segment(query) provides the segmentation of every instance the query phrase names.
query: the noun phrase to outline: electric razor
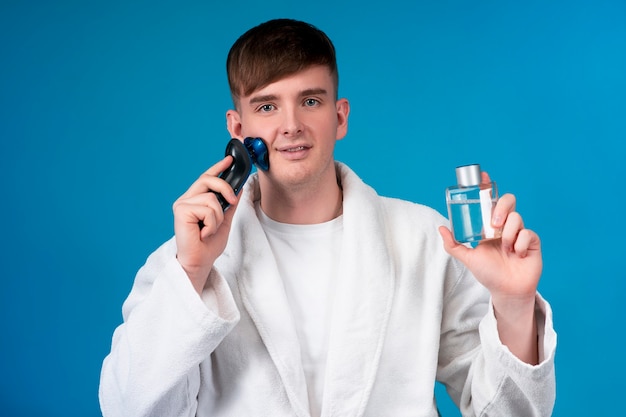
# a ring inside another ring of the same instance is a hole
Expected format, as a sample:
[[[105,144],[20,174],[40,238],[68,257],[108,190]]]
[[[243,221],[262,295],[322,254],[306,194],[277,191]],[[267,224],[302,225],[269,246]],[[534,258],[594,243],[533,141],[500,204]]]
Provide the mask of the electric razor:
[[[226,181],[233,189],[237,196],[240,192],[252,169],[252,162],[247,150],[243,143],[237,139],[231,139],[228,143],[225,150],[225,156],[233,156],[233,161],[229,167],[221,173],[220,173],[218,177]],[[215,192],[217,198],[224,212],[230,205],[220,193]]]
[[[250,174],[252,169],[252,164],[254,164],[260,169],[266,171],[269,169],[269,159],[267,147],[261,138],[254,138],[248,137],[242,142],[237,139],[231,139],[228,143],[225,152],[225,156],[229,155],[233,157],[233,163],[217,177],[227,181],[233,189],[236,195],[238,195]],[[224,212],[230,205],[220,193],[215,192],[217,198]]]

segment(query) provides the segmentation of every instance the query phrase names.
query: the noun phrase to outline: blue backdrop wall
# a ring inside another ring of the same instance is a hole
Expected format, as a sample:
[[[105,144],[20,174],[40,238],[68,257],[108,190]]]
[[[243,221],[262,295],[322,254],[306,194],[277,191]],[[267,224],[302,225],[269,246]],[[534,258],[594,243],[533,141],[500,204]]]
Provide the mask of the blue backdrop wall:
[[[97,393],[100,365],[109,348],[112,332],[121,320],[121,305],[144,258],[173,233],[171,204],[197,176],[221,156],[227,137],[224,113],[231,106],[224,68],[225,55],[234,40],[249,27],[276,16],[304,19],[326,31],[337,44],[340,69],[340,94],[352,100],[349,136],[337,144],[337,158],[348,163],[382,194],[425,203],[445,214],[444,188],[454,182],[454,166],[479,161],[498,183],[502,192],[514,192],[527,225],[541,233],[546,263],[539,290],[552,302],[559,339],[557,358],[558,397],[554,416],[616,415],[623,409],[625,288],[623,229],[626,121],[626,2],[615,0],[526,1],[348,2],[267,2],[31,1],[5,0],[0,5],[0,212],[2,220],[0,262],[0,414],[10,416],[99,416]],[[443,416],[458,416],[439,388]]]

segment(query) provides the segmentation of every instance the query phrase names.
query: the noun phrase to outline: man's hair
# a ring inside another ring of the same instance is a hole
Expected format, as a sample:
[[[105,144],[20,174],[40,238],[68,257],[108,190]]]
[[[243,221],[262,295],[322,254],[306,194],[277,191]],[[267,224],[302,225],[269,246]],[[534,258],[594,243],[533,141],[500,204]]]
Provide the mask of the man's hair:
[[[229,85],[234,103],[238,107],[240,97],[249,95],[253,92],[285,77],[317,65],[326,66],[334,79],[335,95],[337,95],[338,83],[338,75],[335,50],[334,45],[325,33],[308,23],[290,19],[276,19],[268,21],[250,29],[245,33],[234,43],[229,52],[226,65]]]

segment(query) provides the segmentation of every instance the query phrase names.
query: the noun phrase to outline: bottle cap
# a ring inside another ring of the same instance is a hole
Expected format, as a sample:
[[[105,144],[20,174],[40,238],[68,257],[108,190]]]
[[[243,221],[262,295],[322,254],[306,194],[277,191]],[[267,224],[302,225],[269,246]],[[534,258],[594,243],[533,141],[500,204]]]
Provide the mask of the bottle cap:
[[[457,167],[456,170],[457,183],[461,186],[475,186],[481,184],[481,170],[479,164],[471,164]]]

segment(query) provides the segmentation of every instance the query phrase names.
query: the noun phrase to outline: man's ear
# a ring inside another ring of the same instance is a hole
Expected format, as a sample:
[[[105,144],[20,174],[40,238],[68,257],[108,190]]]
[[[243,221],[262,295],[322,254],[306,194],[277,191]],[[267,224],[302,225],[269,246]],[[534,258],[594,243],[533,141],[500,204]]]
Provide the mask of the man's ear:
[[[338,125],[337,130],[336,140],[341,140],[346,136],[348,129],[348,118],[350,110],[350,106],[348,100],[344,98],[337,100],[336,104]]]
[[[230,109],[226,113],[227,128],[230,134],[231,138],[237,138],[243,140],[241,133],[242,129],[241,119],[239,113],[235,110]]]

